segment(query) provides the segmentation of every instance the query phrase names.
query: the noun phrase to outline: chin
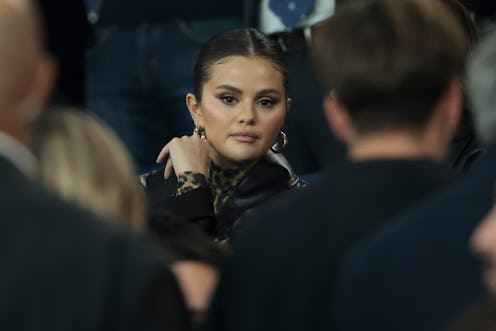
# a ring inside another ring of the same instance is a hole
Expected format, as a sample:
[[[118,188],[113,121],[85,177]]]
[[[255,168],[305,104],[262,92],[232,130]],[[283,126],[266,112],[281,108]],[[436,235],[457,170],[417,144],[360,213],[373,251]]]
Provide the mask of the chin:
[[[257,150],[256,151],[252,150],[244,150],[240,148],[237,148],[230,151],[229,152],[231,153],[225,154],[231,156],[228,158],[235,162],[240,163],[248,163],[253,162],[261,158],[265,153],[266,152],[261,152]]]
[[[257,154],[258,155],[241,155],[237,154],[239,155],[231,155],[231,157],[227,159],[234,164],[236,164],[242,166],[251,164],[257,161],[261,158],[261,155]]]

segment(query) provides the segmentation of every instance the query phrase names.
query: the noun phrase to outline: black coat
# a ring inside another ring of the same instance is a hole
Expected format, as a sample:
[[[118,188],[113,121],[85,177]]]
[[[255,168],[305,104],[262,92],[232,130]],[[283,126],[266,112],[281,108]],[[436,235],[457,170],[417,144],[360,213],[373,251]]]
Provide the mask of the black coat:
[[[174,278],[158,255],[145,243],[117,230],[88,213],[61,201],[26,179],[9,161],[0,156],[0,200],[2,204],[2,218],[0,222],[0,330],[48,330],[52,331],[83,330],[100,331],[117,330],[187,330],[189,326],[182,298]]]
[[[483,293],[481,274],[478,261],[469,248],[469,238],[475,227],[492,206],[494,195],[494,182],[496,178],[496,148],[493,148],[475,162],[470,172],[463,178],[410,212],[393,221],[354,248],[345,260],[336,298],[337,305],[336,316],[343,330],[379,330],[383,331],[394,330],[440,330],[447,321],[453,318]]]
[[[448,182],[448,177],[442,167],[432,162],[422,160],[412,161],[379,160],[356,163],[348,163],[335,167],[315,184],[267,206],[254,211],[247,219],[252,225],[234,247],[234,254],[227,264],[214,300],[207,330],[234,330],[238,331],[249,330],[329,330],[331,324],[329,313],[335,276],[343,254],[352,243],[362,238],[388,218],[410,207]]]
[[[163,180],[163,168],[141,177],[143,183],[145,187],[150,208],[153,213],[162,215],[162,222],[186,222],[197,223],[208,233],[222,239],[230,238],[234,227],[238,225],[239,217],[247,211],[268,201],[278,194],[299,188],[305,185],[294,173],[284,159],[273,153],[269,153],[264,156],[243,178],[217,214],[214,213],[213,200],[209,187],[204,187],[195,189],[176,197],[177,180],[174,176],[167,180]]]

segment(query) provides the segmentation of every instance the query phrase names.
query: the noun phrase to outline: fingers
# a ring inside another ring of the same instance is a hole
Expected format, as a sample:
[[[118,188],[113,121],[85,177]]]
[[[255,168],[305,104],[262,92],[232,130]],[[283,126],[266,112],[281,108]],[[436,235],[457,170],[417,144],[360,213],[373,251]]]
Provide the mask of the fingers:
[[[169,151],[169,144],[166,144],[162,149],[157,157],[156,162],[156,163],[160,163],[164,162],[167,157],[168,157]]]
[[[173,165],[172,160],[173,159],[169,158],[168,159],[165,166],[164,173],[164,179],[168,179],[171,174],[173,170]]]
[[[166,145],[162,149],[157,157],[156,162],[159,163],[165,163],[165,167],[163,173],[165,179],[168,179],[172,173],[178,174],[187,171],[192,171],[198,173],[206,174],[208,169],[208,144],[204,144],[198,135],[194,135],[190,136],[184,136],[180,138],[174,138]]]

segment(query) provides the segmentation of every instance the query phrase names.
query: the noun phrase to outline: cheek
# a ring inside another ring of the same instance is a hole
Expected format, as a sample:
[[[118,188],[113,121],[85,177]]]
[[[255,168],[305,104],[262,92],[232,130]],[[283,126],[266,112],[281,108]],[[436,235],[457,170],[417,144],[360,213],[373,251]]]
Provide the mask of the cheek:
[[[269,120],[266,122],[265,129],[267,133],[271,133],[270,135],[274,137],[275,138],[279,135],[280,131],[281,130],[284,123],[285,117],[285,112],[281,112],[281,113],[274,116]]]
[[[216,132],[223,129],[227,127],[228,120],[226,116],[227,113],[220,111],[213,105],[210,103],[204,107],[203,114],[203,124],[206,131],[212,132]]]

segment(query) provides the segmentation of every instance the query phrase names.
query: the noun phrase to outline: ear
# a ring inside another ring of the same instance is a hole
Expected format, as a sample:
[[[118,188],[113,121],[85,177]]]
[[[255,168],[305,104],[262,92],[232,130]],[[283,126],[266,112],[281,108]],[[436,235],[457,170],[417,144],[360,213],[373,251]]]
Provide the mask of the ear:
[[[24,118],[25,122],[30,122],[37,118],[49,102],[55,85],[58,69],[55,60],[47,54],[40,55],[40,57],[36,66],[32,85],[29,94],[20,106],[19,110]]]
[[[202,110],[200,102],[199,102],[194,94],[190,93],[189,92],[186,96],[186,104],[191,116],[195,126],[199,126],[203,127],[203,123]]]
[[[334,134],[338,139],[347,144],[351,142],[355,137],[356,133],[353,127],[351,119],[348,112],[344,106],[340,103],[334,91],[330,91],[324,98],[324,108],[326,116],[328,123]]]
[[[459,78],[453,78],[443,92],[435,108],[435,119],[437,116],[438,126],[437,130],[442,130],[448,142],[453,136],[458,128],[462,113],[463,99],[463,85]]]
[[[290,111],[292,109],[293,105],[293,101],[292,99],[288,97],[286,103],[286,112]]]

